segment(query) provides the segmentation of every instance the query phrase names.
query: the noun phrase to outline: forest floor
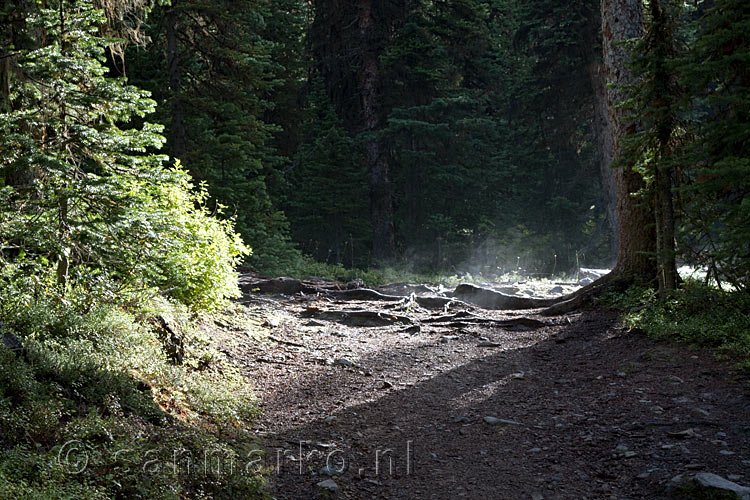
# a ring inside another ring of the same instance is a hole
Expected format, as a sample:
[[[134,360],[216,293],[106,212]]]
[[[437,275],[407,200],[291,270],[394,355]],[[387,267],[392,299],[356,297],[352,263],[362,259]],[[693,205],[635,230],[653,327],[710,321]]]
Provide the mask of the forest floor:
[[[676,475],[707,471],[740,483],[750,483],[750,385],[730,361],[719,361],[710,353],[652,339],[620,326],[616,312],[601,307],[552,318],[539,317],[536,311],[489,311],[460,304],[437,310],[426,310],[409,300],[388,303],[339,299],[320,294],[260,296],[248,293],[243,300],[253,313],[264,316],[267,336],[221,334],[220,347],[256,385],[262,411],[254,431],[265,448],[272,497],[279,499],[341,498],[360,499],[595,499],[666,498],[670,482]],[[359,311],[379,312],[377,317]]]

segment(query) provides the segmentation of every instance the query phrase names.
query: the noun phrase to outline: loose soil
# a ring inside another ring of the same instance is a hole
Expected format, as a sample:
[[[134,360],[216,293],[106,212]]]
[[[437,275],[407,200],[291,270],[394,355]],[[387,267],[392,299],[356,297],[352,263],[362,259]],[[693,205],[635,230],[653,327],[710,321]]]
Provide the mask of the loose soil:
[[[750,391],[747,377],[736,373],[732,360],[718,361],[712,354],[648,338],[637,332],[624,330],[613,311],[598,307],[555,318],[537,316],[538,311],[488,311],[458,303],[439,310],[426,310],[407,298],[400,302],[338,300],[322,294],[300,293],[292,296],[245,295],[244,302],[258,314],[264,314],[271,335],[259,338],[243,334],[221,339],[222,349],[238,363],[256,386],[263,412],[254,430],[265,447],[272,496],[278,499],[344,498],[351,499],[666,499],[671,477],[706,470],[743,484],[750,484]],[[381,326],[356,326],[358,321],[347,321],[347,311],[379,312],[381,318],[401,318]],[[329,478],[321,469],[329,464],[338,492],[330,493],[315,485]],[[541,322],[502,323],[520,316]]]

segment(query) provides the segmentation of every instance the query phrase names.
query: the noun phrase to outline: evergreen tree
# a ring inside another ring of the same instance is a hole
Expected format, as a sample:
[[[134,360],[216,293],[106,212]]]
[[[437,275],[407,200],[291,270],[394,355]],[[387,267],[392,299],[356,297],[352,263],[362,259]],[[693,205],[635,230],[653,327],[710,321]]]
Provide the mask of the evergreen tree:
[[[289,174],[289,193],[286,211],[292,224],[292,235],[304,252],[321,261],[352,266],[367,266],[370,261],[371,228],[368,222],[368,194],[365,168],[361,148],[346,130],[331,106],[321,80],[314,80],[309,96],[308,117],[302,124],[307,133],[299,147]]]
[[[130,119],[152,112],[155,104],[146,92],[130,85],[121,77],[108,77],[105,53],[112,40],[97,34],[105,18],[89,1],[60,1],[25,11],[27,45],[16,52],[17,76],[10,83],[9,99],[11,111],[0,115],[0,155],[3,181],[9,185],[1,190],[2,248],[17,249],[16,256],[44,281],[47,268],[55,266],[55,282],[63,295],[74,283],[96,288],[113,280],[128,288],[157,287],[167,289],[186,302],[208,307],[214,306],[236,291],[236,278],[232,270],[236,257],[244,248],[227,224],[212,220],[200,206],[202,194],[193,192],[183,172],[162,168],[164,156],[148,153],[162,145],[161,127],[147,122],[139,128],[124,128]],[[23,177],[28,183],[8,182],[16,172],[34,172]]]
[[[691,261],[712,271],[716,279],[728,281],[737,287],[747,289],[750,283],[750,159],[750,27],[750,5],[740,0],[716,0],[696,22],[696,37],[690,54],[681,69],[683,77],[681,81],[694,97],[690,104],[692,119],[688,129],[690,133],[686,146],[680,150],[684,156],[680,160],[692,167],[685,175],[679,192],[684,215],[681,231],[684,251]]]
[[[159,121],[165,124],[168,138],[167,152],[183,161],[196,181],[206,182],[214,204],[224,204],[236,218],[238,231],[256,249],[250,259],[251,264],[277,273],[299,257],[289,241],[287,220],[275,201],[284,189],[282,170],[286,160],[275,148],[273,135],[279,132],[279,127],[266,122],[263,117],[275,106],[269,99],[281,82],[277,76],[286,70],[272,56],[281,53],[278,44],[262,37],[268,27],[265,20],[273,18],[271,9],[264,3],[252,0],[242,2],[184,3],[177,1],[156,10],[151,17],[151,36],[153,43],[147,51],[132,51],[131,78],[152,92],[161,109]]]

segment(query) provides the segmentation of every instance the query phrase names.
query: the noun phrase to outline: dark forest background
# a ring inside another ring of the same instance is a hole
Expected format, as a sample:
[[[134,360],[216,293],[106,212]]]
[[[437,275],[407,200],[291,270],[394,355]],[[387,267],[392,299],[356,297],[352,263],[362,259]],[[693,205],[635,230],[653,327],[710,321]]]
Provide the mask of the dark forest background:
[[[417,270],[506,272],[519,266],[542,272],[568,270],[579,262],[592,266],[611,264],[607,200],[601,182],[594,103],[601,55],[598,2],[586,0],[513,2],[508,0],[402,1],[373,2],[372,25],[363,30],[355,2],[286,0],[194,3],[177,0],[166,6],[156,6],[142,29],[151,42],[128,49],[123,60],[111,64],[138,86],[150,91],[158,104],[156,121],[166,126],[166,153],[181,159],[195,179],[207,182],[210,195],[237,216],[237,229],[252,247],[251,265],[273,273],[296,265],[301,253],[331,264],[366,267],[378,260],[405,263]],[[374,143],[388,170],[379,196],[386,199],[387,235],[373,245],[372,169],[368,167],[367,148]],[[369,111],[364,109],[362,66],[374,57],[378,70]]]

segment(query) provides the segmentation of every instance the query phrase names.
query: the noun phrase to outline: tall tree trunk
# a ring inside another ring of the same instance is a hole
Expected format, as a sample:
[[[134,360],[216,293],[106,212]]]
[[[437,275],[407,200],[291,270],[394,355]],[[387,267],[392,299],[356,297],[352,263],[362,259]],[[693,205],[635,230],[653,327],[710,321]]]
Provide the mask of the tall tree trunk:
[[[395,243],[393,219],[392,190],[390,179],[388,155],[379,140],[373,136],[366,143],[366,158],[370,179],[370,209],[373,234],[373,257],[378,261],[391,260],[395,255]],[[364,129],[367,133],[376,131],[381,123],[379,51],[377,45],[377,28],[373,10],[375,0],[358,0],[357,5],[359,16],[361,63],[359,78],[360,95]]]
[[[633,84],[634,77],[628,67],[629,56],[626,48],[621,45],[623,41],[643,36],[642,0],[601,0],[604,67],[607,86],[607,107],[612,139],[613,158],[618,159],[622,148],[622,139],[627,133],[637,131],[638,124],[628,116],[619,104],[626,100],[627,92],[623,86]],[[617,212],[619,221],[618,242],[618,259],[614,270],[615,274],[628,275],[639,281],[652,281],[656,278],[654,220],[647,205],[635,199],[632,195],[644,187],[644,181],[640,174],[627,167],[615,169],[615,176],[617,199]]]
[[[594,96],[594,106],[593,129],[596,140],[600,172],[601,186],[604,194],[607,225],[609,232],[610,253],[611,263],[616,262],[618,255],[618,222],[615,171],[611,166],[613,158],[613,149],[612,138],[608,117],[606,82],[601,62],[597,61],[591,63],[588,68],[590,80]]]
[[[167,58],[169,83],[171,98],[171,123],[169,137],[169,144],[173,158],[181,158],[185,150],[185,141],[184,108],[181,93],[181,71],[179,53],[179,49],[176,32],[177,26],[177,0],[173,0],[165,19],[166,27]]]

